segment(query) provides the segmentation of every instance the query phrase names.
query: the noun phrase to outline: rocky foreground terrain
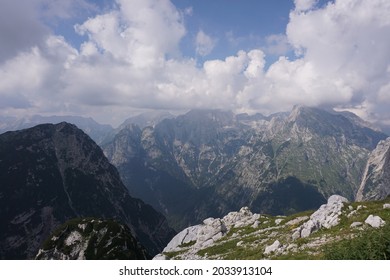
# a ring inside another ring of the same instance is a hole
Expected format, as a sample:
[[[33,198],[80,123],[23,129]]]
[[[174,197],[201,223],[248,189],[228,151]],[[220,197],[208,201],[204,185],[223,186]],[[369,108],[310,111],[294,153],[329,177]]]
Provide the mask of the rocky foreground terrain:
[[[315,212],[304,212],[289,216],[274,216],[254,214],[246,207],[237,212],[232,212],[222,218],[208,218],[201,224],[187,228],[182,231],[174,237],[161,253],[153,259],[285,259],[390,259],[390,198],[380,201],[350,203],[345,197],[334,195]]]
[[[130,229],[126,226],[118,223],[112,220],[105,220],[93,218],[79,218],[67,222],[60,227],[56,229],[54,233],[44,242],[35,259],[42,260],[102,260],[135,259],[144,260],[150,258],[147,252],[139,242],[133,237]]]

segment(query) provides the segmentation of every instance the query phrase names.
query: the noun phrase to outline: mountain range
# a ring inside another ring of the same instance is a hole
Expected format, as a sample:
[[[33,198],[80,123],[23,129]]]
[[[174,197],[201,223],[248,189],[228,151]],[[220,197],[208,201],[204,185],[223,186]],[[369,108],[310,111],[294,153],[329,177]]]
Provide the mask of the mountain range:
[[[165,119],[153,126],[142,128],[132,123],[128,125],[118,132],[111,141],[103,145],[104,153],[117,168],[125,185],[133,196],[138,197],[150,204],[165,215],[172,226],[178,230],[212,216],[220,217],[245,205],[255,212],[277,215],[288,214],[318,207],[332,194],[340,194],[353,201],[356,197],[370,152],[374,150],[379,141],[386,139],[387,135],[373,128],[353,114],[300,106],[296,106],[290,113],[279,113],[268,117],[258,114],[251,116],[244,114],[237,115],[219,110],[194,110],[174,118]]]
[[[248,211],[270,215],[288,215],[320,207],[333,195],[342,195],[348,201],[384,200],[390,193],[390,138],[374,126],[351,113],[332,111],[296,105],[291,112],[277,113],[269,116],[241,114],[218,110],[193,110],[178,116],[162,113],[129,118],[117,129],[97,123],[91,119],[68,117],[84,131],[69,123],[45,124],[26,129],[6,132],[0,135],[0,216],[2,230],[0,234],[0,259],[65,259],[102,258],[109,252],[111,258],[147,258],[161,251],[177,231],[201,223],[208,217],[223,217],[246,206]],[[37,117],[16,122],[14,118],[1,117],[0,124],[2,131],[32,125],[37,122],[56,122],[57,118]]]

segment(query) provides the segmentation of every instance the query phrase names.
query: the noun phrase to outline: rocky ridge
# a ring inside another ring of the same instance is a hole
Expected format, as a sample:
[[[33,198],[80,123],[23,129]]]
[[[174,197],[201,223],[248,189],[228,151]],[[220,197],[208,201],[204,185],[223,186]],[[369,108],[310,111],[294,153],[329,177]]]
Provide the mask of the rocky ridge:
[[[289,216],[271,216],[251,213],[246,206],[237,212],[232,212],[222,218],[208,218],[201,224],[187,228],[175,236],[160,254],[156,255],[154,259],[267,259],[318,259],[325,258],[327,250],[341,242],[358,239],[361,234],[375,232],[390,224],[390,209],[389,204],[390,198],[384,201],[364,202],[355,202],[351,203],[345,198],[334,194],[317,211],[311,213],[305,212]]]
[[[137,240],[133,237],[129,228],[112,220],[105,220],[90,218],[83,218],[69,221],[57,229],[45,242],[35,258],[38,260],[97,260],[101,259],[110,260],[130,260],[137,259],[142,260],[149,259],[147,252]]]

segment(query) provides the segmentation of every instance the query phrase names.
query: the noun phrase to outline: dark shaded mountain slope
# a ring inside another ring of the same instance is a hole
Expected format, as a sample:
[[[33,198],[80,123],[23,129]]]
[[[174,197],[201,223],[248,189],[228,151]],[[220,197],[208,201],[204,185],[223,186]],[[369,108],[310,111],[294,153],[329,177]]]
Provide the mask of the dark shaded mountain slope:
[[[123,184],[115,167],[108,162],[101,149],[83,132],[75,126],[67,123],[62,123],[55,125],[47,124],[24,130],[4,133],[0,137],[0,219],[1,223],[0,242],[0,259],[24,259],[34,257],[42,243],[56,227],[73,218],[80,217],[93,217],[115,219],[127,225],[138,240],[152,253],[162,248],[174,233],[168,226],[165,218],[151,207],[140,200],[132,198]]]

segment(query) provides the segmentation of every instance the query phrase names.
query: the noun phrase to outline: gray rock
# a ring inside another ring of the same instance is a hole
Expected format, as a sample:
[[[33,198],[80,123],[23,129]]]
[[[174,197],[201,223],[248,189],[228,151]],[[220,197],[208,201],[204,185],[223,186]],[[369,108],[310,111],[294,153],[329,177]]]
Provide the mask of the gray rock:
[[[168,260],[168,259],[165,255],[161,254],[156,255],[153,259],[154,260]]]
[[[352,228],[354,228],[359,227],[363,225],[363,223],[359,222],[354,222],[349,226]]]
[[[301,237],[301,232],[299,227],[292,235],[292,239],[295,240]]]
[[[350,212],[347,216],[348,218],[352,217],[352,216],[357,214],[357,210],[354,210]]]
[[[383,226],[385,225],[385,221],[384,221],[378,216],[369,215],[367,219],[366,218],[365,223],[369,225],[374,228],[378,228]]]
[[[276,251],[281,247],[281,243],[277,240],[271,245],[266,247],[263,254],[268,255]]]
[[[318,229],[319,229],[319,225],[312,220],[309,220],[303,225],[301,230],[300,237],[304,238],[307,237],[313,232]]]
[[[306,222],[300,227],[298,229],[293,235],[293,238],[297,238],[298,234],[299,231],[299,237],[308,237],[312,233],[322,228],[331,228],[339,223],[339,217],[341,214],[341,210],[344,203],[348,202],[347,198],[337,195],[332,195],[328,200],[327,204],[322,205],[319,209],[310,216],[310,220]]]
[[[301,216],[303,217],[299,217],[292,220],[286,223],[286,225],[290,226],[291,225],[295,225],[300,223],[304,221],[309,219],[309,217],[307,216]]]
[[[242,227],[252,225],[260,218],[260,214],[254,214],[250,211],[248,207],[243,207],[237,212],[232,212],[228,213],[225,217],[223,217],[222,221],[229,230],[232,226],[237,227]]]
[[[260,224],[260,222],[259,221],[255,221],[252,226],[252,228],[258,228]]]
[[[253,214],[248,207],[243,207],[237,212],[231,212],[221,219],[209,218],[205,219],[202,224],[190,227],[183,230],[174,237],[163,250],[163,252],[174,252],[183,250],[183,247],[187,248],[191,255],[183,255],[182,257],[191,259],[195,257],[195,251],[214,245],[213,244],[226,235],[232,227],[238,228],[252,225],[258,227],[260,215],[258,214]],[[189,246],[182,246],[191,242],[194,243]],[[243,243],[238,242],[238,246],[242,245]]]
[[[390,209],[390,204],[384,204],[383,207],[383,209]]]
[[[278,225],[285,219],[276,219],[275,222],[276,225]]]
[[[358,211],[364,208],[366,208],[362,205],[358,205],[356,210]]]
[[[179,233],[175,236],[173,238],[168,244],[165,248],[163,252],[167,252],[176,251],[180,248],[181,245],[188,243],[192,241],[196,241],[198,233],[200,227],[199,225],[197,226],[193,226],[185,229]]]

